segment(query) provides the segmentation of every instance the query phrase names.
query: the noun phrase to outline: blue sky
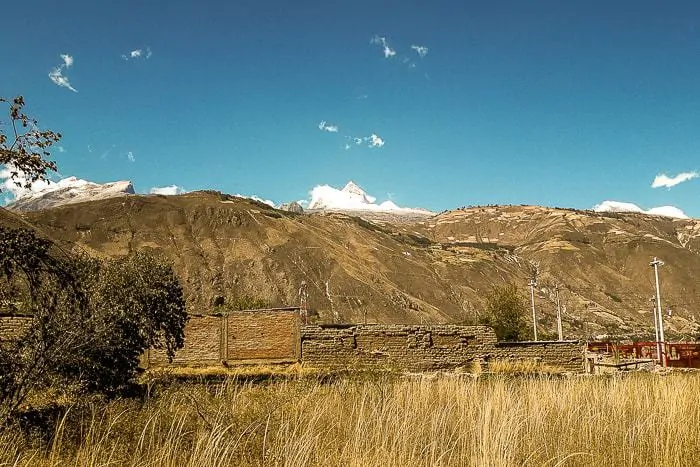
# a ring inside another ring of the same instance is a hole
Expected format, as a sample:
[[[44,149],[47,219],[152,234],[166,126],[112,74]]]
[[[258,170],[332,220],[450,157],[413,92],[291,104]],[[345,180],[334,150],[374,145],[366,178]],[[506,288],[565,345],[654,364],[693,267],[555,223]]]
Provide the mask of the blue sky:
[[[101,182],[130,179],[140,193],[164,185],[256,195],[280,202],[307,198],[310,190],[321,183],[341,187],[352,179],[380,201],[390,199],[402,206],[423,207],[438,211],[474,204],[526,204],[586,208],[607,199],[632,202],[646,208],[674,204],[693,217],[700,217],[700,179],[692,179],[668,188],[650,188],[656,176],[700,171],[700,1],[494,1],[484,2],[330,1],[140,2],[36,1],[28,6],[15,1],[1,7],[6,38],[0,51],[0,96],[25,95],[29,110],[43,126],[63,133],[62,152],[53,152],[61,174]],[[48,75],[59,66],[60,74],[77,92],[54,83]],[[338,128],[337,133],[318,129],[321,121]],[[412,45],[428,48],[422,58]],[[60,54],[73,57],[69,68]]]

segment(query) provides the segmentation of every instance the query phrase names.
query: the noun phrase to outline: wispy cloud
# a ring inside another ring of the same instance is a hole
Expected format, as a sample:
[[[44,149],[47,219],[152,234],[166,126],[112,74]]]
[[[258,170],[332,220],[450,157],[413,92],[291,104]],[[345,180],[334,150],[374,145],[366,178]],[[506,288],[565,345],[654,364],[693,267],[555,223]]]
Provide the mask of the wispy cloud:
[[[60,146],[57,146],[57,151],[60,153],[65,153],[66,151],[66,149],[62,146],[58,145]]]
[[[699,177],[700,175],[695,171],[690,172],[686,172],[680,173],[674,177],[670,177],[665,174],[661,174],[657,175],[652,183],[651,187],[656,188],[665,187],[669,189],[674,186],[679,184]]]
[[[332,133],[336,133],[340,130],[339,129],[337,125],[330,125],[324,120],[325,121],[321,121],[318,125],[318,128],[323,131],[331,132]]]
[[[381,148],[385,145],[385,141],[381,137],[374,133],[369,136],[361,137],[356,137],[346,136],[346,139],[349,140],[344,146],[345,150],[349,150],[353,146],[349,143],[352,143],[356,146],[361,146],[365,145],[370,148]]]
[[[370,135],[369,140],[369,144],[368,144],[370,148],[379,148],[383,147],[385,143],[383,139],[374,133]]]
[[[135,162],[135,157],[133,155],[132,151],[128,151],[126,155],[127,159],[131,162]]]
[[[390,58],[396,56],[396,51],[390,47],[386,37],[376,35],[371,38],[370,43],[379,45],[382,47],[384,56],[386,58]]]
[[[150,194],[163,195],[174,195],[186,193],[185,189],[179,186],[173,184],[173,185],[161,187],[152,187],[149,191]]]
[[[415,45],[411,45],[411,49],[415,51],[421,58],[423,58],[428,54],[429,50],[429,48],[425,46]]]
[[[121,54],[122,59],[127,61],[131,60],[142,59],[148,59],[152,56],[152,52],[149,46],[144,49],[141,48],[130,51],[128,54]]]
[[[72,66],[74,62],[73,56],[66,54],[61,54],[60,56],[63,61],[63,63],[51,70],[48,75],[53,83],[60,87],[64,87],[74,92],[79,92],[71,84],[68,77],[63,74],[64,71]]]

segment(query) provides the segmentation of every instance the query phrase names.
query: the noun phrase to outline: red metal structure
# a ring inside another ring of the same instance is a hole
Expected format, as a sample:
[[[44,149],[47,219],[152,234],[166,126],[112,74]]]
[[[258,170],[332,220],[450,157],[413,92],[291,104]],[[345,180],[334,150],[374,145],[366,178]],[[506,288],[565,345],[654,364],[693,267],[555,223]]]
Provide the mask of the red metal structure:
[[[650,359],[656,359],[657,353],[657,342],[639,342],[631,344],[614,344],[602,342],[590,342],[588,345],[588,351],[599,353],[603,352],[610,353],[617,355],[621,358]],[[700,343],[666,343],[665,348],[665,353],[667,366],[671,367],[692,368],[700,368]]]

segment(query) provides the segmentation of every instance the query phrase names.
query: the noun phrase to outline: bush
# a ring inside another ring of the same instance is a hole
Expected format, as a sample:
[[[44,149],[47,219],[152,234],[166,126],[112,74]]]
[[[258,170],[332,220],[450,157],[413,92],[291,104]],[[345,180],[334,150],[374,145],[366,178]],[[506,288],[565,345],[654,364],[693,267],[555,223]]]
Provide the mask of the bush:
[[[522,340],[530,337],[530,333],[527,320],[527,307],[516,285],[510,284],[503,286],[493,288],[487,297],[486,310],[486,315],[481,319],[481,323],[493,327],[496,334],[499,340],[512,341]]]

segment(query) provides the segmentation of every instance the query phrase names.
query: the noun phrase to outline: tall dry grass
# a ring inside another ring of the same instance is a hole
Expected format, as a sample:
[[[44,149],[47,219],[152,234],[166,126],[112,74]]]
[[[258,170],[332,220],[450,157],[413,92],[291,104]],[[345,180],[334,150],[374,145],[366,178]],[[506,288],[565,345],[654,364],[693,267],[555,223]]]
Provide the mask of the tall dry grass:
[[[36,445],[32,438],[12,430],[0,434],[0,465],[130,465],[141,466],[308,465],[341,466],[472,465],[476,466],[531,465],[593,465],[597,466],[696,465],[700,455],[700,374],[653,375],[634,374],[609,377],[584,377],[567,379],[495,377],[477,379],[449,378],[392,381],[381,377],[359,381],[346,380],[328,384],[302,380],[263,385],[241,384],[232,381],[214,386],[188,385],[170,387],[145,403],[123,400],[72,408],[56,427],[50,445]]]

